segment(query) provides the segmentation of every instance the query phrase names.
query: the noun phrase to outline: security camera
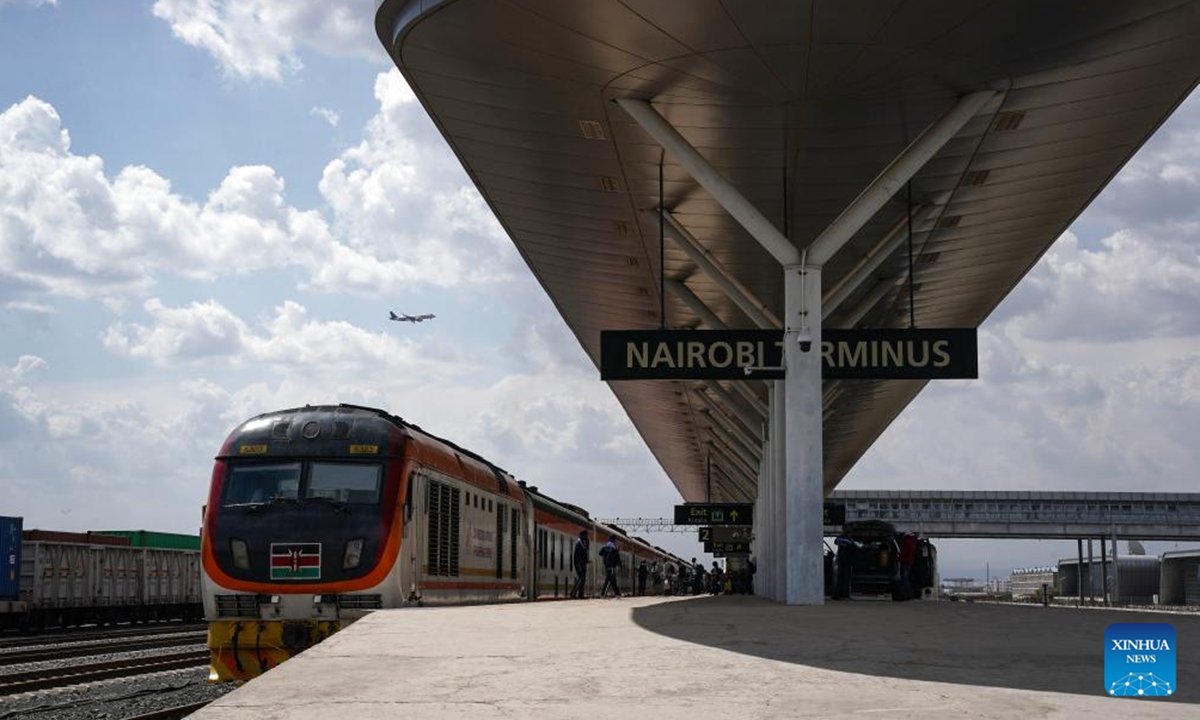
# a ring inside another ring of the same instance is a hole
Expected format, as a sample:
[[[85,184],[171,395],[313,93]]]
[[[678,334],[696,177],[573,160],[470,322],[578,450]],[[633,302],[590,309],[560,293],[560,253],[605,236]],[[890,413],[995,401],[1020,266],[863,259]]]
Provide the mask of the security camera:
[[[801,351],[806,353],[810,351],[812,347],[813,339],[811,331],[806,327],[800,329],[797,338],[798,343]]]

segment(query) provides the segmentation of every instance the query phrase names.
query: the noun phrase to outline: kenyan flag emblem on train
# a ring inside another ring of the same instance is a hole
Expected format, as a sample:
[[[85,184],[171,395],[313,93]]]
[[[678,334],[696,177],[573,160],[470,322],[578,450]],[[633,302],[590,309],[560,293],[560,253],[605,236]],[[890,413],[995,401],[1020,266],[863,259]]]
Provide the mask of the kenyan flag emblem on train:
[[[271,543],[271,549],[270,580],[320,580],[321,548],[321,543]]]

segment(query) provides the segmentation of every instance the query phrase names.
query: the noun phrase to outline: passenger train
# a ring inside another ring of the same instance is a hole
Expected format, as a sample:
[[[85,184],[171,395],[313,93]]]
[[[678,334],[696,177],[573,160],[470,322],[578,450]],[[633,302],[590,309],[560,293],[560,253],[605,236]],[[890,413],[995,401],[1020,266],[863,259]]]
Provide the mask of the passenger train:
[[[411,606],[519,601],[568,597],[574,577],[571,564],[574,542],[583,531],[591,538],[587,595],[598,592],[603,573],[597,550],[614,534],[623,559],[621,590],[631,592],[642,560],[666,577],[684,561],[618,528],[593,521],[585,510],[550,498],[485,459],[383,410],[342,404],[335,406],[308,406],[259,415],[234,429],[217,455],[204,516],[201,547],[204,604],[211,660],[210,680],[248,680],[314,644],[370,610]]]

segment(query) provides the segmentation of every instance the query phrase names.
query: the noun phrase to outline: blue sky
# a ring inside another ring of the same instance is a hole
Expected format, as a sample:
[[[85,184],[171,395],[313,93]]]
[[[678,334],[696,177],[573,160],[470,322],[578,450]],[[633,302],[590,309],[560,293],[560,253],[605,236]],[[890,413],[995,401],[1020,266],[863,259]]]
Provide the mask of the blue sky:
[[[378,404],[481,453],[551,494],[607,515],[665,516],[678,497],[396,72],[372,33],[372,2],[302,0],[0,1],[0,401],[0,475],[7,490],[0,514],[25,516],[27,526],[74,530],[122,526],[188,532],[196,527],[213,456],[229,428],[256,413],[310,401]],[[1013,293],[981,331],[981,380],[932,384],[890,428],[842,484],[846,488],[1197,490],[1200,448],[1192,436],[1200,421],[1200,104],[1187,102]],[[958,575],[1050,562],[1073,553],[1073,543],[958,543],[943,543],[944,573]],[[386,322],[386,310],[437,313],[437,322],[414,326]],[[654,538],[689,557],[698,548],[689,535]]]

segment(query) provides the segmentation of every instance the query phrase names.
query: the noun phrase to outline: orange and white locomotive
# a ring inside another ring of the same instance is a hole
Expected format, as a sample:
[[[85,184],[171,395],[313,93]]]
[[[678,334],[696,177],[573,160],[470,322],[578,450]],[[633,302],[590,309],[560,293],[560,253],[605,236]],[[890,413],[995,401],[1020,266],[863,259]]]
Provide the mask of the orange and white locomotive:
[[[483,603],[567,597],[574,578],[571,563],[574,540],[585,530],[591,539],[588,594],[594,594],[602,574],[596,551],[608,536],[616,534],[624,562],[622,588],[633,589],[638,565],[642,560],[662,571],[681,560],[614,527],[595,523],[583,509],[554,501],[483,458],[384,411],[351,405],[299,407],[260,415],[233,429],[216,459],[204,519],[202,539],[203,590],[213,680],[249,680],[315,643],[371,610],[431,604]]]

